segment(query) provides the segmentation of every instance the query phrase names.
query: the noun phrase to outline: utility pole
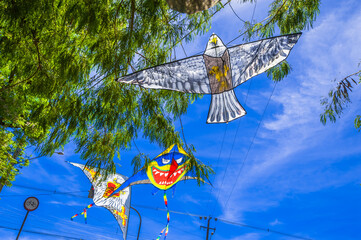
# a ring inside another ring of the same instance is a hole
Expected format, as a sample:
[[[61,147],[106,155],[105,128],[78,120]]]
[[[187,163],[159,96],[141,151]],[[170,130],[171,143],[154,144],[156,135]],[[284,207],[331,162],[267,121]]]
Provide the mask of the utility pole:
[[[207,229],[207,231],[206,240],[209,240],[209,231],[210,229],[214,231],[211,232],[211,235],[213,235],[216,229],[217,228],[211,228],[209,227],[210,223],[210,221],[212,218],[213,217],[208,217],[207,227],[203,226],[200,226],[200,229],[205,228],[203,229]],[[207,220],[207,217],[202,217],[204,218],[200,217],[201,221],[203,218],[206,220]],[[217,220],[217,218],[213,218],[215,219],[216,222]]]

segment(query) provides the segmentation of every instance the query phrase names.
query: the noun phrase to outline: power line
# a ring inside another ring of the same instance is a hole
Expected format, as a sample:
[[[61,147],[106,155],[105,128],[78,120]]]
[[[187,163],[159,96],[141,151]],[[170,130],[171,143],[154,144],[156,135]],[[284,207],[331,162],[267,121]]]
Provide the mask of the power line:
[[[26,232],[36,234],[49,236],[54,237],[59,237],[68,239],[79,240],[86,240],[83,238],[76,238],[63,235],[54,234],[42,232],[26,230],[22,230],[22,232]],[[17,231],[20,229],[14,228],[13,228],[5,226],[0,226],[0,228],[12,230]]]
[[[309,238],[305,238],[291,234],[274,230],[267,228],[256,226],[240,223],[234,222],[229,220],[217,218],[218,220],[223,222],[227,224],[235,225],[254,229],[262,231],[270,232],[276,234],[287,236],[300,239],[307,240],[312,240]],[[148,206],[136,204],[132,204],[133,206],[148,209],[159,211],[164,211],[166,212],[168,210],[161,208]],[[185,212],[169,210],[169,212],[177,214],[190,216],[193,217],[200,217],[204,218],[205,216],[200,215],[191,213],[185,213]],[[39,190],[38,188],[28,187],[27,186],[15,185],[18,187],[22,187],[30,189]],[[64,193],[43,189],[42,190],[42,191],[53,192],[52,195],[55,192],[58,194],[64,194]],[[73,194],[75,195],[71,195],[75,197],[79,197],[83,198],[83,196]],[[4,227],[0,226],[0,228],[6,228],[8,227]],[[72,238],[74,239],[78,239],[80,238]],[[19,230],[17,229],[11,229],[14,230]],[[39,233],[42,234],[44,233]],[[57,235],[60,236],[62,235]]]
[[[299,236],[282,232],[273,230],[272,229],[255,226],[245,224],[229,221],[230,220],[220,219],[218,217],[218,220],[228,224],[244,227],[251,228],[257,230],[266,231],[264,232],[269,232],[277,234],[291,237],[304,240],[311,240],[313,239],[307,238],[306,238]]]
[[[22,230],[22,232],[26,232],[36,234],[49,236],[54,237],[59,237],[68,239],[79,240],[87,240],[84,238],[79,238],[71,237],[63,235],[58,234],[54,234],[42,232],[27,230]],[[18,231],[19,229],[0,225],[0,228],[7,229],[11,230]],[[137,236],[131,234],[127,234],[128,237],[137,238]],[[146,239],[144,238],[139,238],[142,239]]]
[[[161,208],[148,206],[135,204],[131,204],[134,206],[147,209],[155,210],[160,211],[165,211],[165,212],[168,210]],[[179,211],[169,210],[169,212],[177,214],[190,216],[193,217],[203,217],[203,216],[195,214],[187,213]]]
[[[46,192],[50,192],[47,194],[35,194],[35,196],[46,195],[58,194],[72,196],[78,197],[82,197],[86,198],[88,197],[77,195],[72,194],[74,193],[78,193],[89,192],[87,191],[77,191],[65,192],[61,192],[54,190],[54,191],[46,189],[32,187],[15,184],[13,184],[14,187],[18,187],[28,189],[40,191]],[[12,195],[1,195],[1,197],[13,197],[24,196],[28,196],[28,194],[19,195],[15,194],[10,194]]]
[[[236,222],[224,219],[218,218],[217,219],[217,220],[227,224],[250,228],[262,231],[269,232],[277,234],[291,237],[299,239],[308,240],[312,240],[312,239],[299,236],[287,233],[274,230],[268,228],[262,227],[246,224]],[[205,216],[177,211],[173,211],[171,210],[169,211],[176,214],[185,215],[186,215],[194,217],[205,218]],[[134,206],[142,208],[150,209],[160,211],[168,211],[165,209],[141,205],[132,205]]]

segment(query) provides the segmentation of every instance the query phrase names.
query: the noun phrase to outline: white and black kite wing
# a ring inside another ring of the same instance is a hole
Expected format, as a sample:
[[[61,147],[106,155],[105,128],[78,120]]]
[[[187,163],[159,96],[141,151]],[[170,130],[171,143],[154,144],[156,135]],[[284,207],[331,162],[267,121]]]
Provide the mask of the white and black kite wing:
[[[165,89],[178,91],[188,93],[210,94],[211,92],[208,78],[203,56],[196,56],[187,58],[173,62],[167,63],[150,68],[142,70],[118,79],[117,81],[127,83],[139,85],[146,88],[157,89]]]
[[[282,61],[286,59],[294,45],[296,44],[298,40],[302,33],[296,33],[298,34],[293,34],[275,37],[267,39],[260,40],[255,42],[243,44],[228,48],[230,56],[231,67],[232,71],[232,76],[233,88],[241,84],[251,78],[266,71],[267,70],[275,66]]]
[[[123,233],[123,239],[126,240],[127,236],[129,217],[131,197],[131,191],[130,187],[124,189],[116,194],[111,196],[112,193],[128,179],[127,177],[117,173],[113,174],[108,174],[107,179],[102,179],[102,175],[105,175],[105,170],[101,169],[99,172],[100,176],[96,178],[97,169],[88,167],[82,164],[70,162],[69,163],[81,169],[86,176],[92,184],[94,191],[93,201],[96,206],[103,207],[109,210],[117,221],[121,230]]]

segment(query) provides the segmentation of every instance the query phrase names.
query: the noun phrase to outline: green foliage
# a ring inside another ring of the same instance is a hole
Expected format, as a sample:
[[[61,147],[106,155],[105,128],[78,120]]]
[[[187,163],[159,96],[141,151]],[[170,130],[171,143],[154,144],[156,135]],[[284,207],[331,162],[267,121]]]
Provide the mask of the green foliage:
[[[245,23],[246,30],[243,34],[245,35],[244,39],[249,40],[253,38],[268,38],[274,36],[278,31],[282,34],[287,34],[300,32],[313,26],[313,23],[319,13],[320,0],[274,0],[269,7],[268,17],[262,21],[256,23],[248,22]],[[277,82],[281,80],[288,75],[291,70],[290,65],[285,61],[267,71],[267,76]]]
[[[319,12],[320,0],[276,0],[271,3],[269,13],[267,18],[257,26],[253,28],[255,34],[258,34],[262,37],[270,37],[274,35],[275,31],[275,27],[277,26],[281,34],[286,34],[299,32],[305,29],[312,28],[314,22]]]
[[[361,83],[361,71],[359,71],[346,77],[339,82],[335,88],[330,90],[327,98],[322,98],[321,103],[324,107],[324,112],[320,116],[320,121],[325,125],[328,120],[332,122],[336,122],[336,118],[341,116],[345,107],[347,107],[347,104],[351,103],[350,97],[349,95],[354,87]],[[359,115],[357,115],[354,121],[355,128],[360,131],[361,124]],[[354,77],[358,77],[359,78],[358,82]]]
[[[76,0],[23,0],[17,1],[5,0],[0,2],[0,110],[1,158],[0,175],[2,183],[9,185],[17,173],[19,167],[28,164],[23,161],[23,149],[28,146],[35,146],[39,155],[51,155],[58,149],[70,142],[76,143],[76,151],[86,160],[88,165],[115,171],[114,156],[121,150],[129,149],[131,140],[137,137],[143,137],[161,146],[167,146],[174,142],[181,142],[179,134],[174,128],[173,121],[186,111],[188,104],[194,100],[195,96],[169,91],[150,91],[127,85],[119,85],[115,80],[127,73],[167,61],[172,50],[181,40],[190,41],[198,34],[203,33],[209,29],[210,14],[220,9],[219,5],[207,11],[188,16],[170,10],[165,0],[126,0],[116,1],[98,0],[94,1]],[[175,100],[179,101],[179,108],[164,107]],[[19,148],[21,151],[14,155],[14,151]]]
[[[359,131],[361,131],[361,115],[357,115],[354,122],[355,126],[355,128]]]
[[[292,69],[288,62],[285,60],[283,61],[267,71],[267,77],[274,79],[273,80],[273,81],[278,82],[280,81],[284,78],[290,73]]]
[[[210,26],[210,16],[224,6],[220,3],[210,10],[191,15],[180,14],[169,9],[165,0],[119,0],[115,1],[99,0],[90,1],[80,0],[1,0],[0,5],[0,112],[1,160],[0,171],[1,183],[10,185],[21,166],[28,164],[24,157],[24,148],[31,146],[35,147],[39,155],[50,155],[70,142],[76,143],[76,150],[90,166],[116,171],[113,159],[116,153],[131,148],[132,139],[142,137],[164,148],[174,143],[184,145],[191,157],[191,169],[200,177],[206,177],[213,171],[194,158],[192,148],[183,143],[179,133],[175,130],[173,122],[186,112],[188,105],[200,96],[161,90],[149,90],[129,85],[119,84],[114,80],[130,72],[166,62],[175,46],[183,40],[187,42],[191,41],[199,34],[206,32]],[[320,1],[310,0],[274,0],[270,6],[269,17],[258,24],[248,23],[248,37],[271,37],[277,28],[284,34],[300,31],[312,25],[318,12]],[[290,68],[287,63],[283,63],[268,72],[277,82],[289,73]],[[137,164],[138,159],[134,164],[135,169],[140,168]]]
[[[8,131],[2,127],[0,127],[0,151],[4,154],[0,154],[0,176],[8,176],[5,178],[1,177],[0,182],[1,186],[6,185],[11,187],[11,182],[15,180],[15,177],[18,173],[21,168],[28,165],[29,161],[22,156],[24,151],[24,138],[18,139],[12,132]]]
[[[212,168],[204,164],[196,158],[195,159],[194,153],[196,150],[194,146],[193,145],[189,145],[188,147],[187,145],[187,152],[190,157],[190,161],[188,167],[187,165],[188,171],[189,171],[194,175],[198,177],[197,180],[198,186],[206,180],[210,181],[209,180],[210,173],[211,174],[215,174],[215,173]]]
[[[361,131],[361,116],[359,115],[357,115],[355,119],[355,128],[359,131]]]

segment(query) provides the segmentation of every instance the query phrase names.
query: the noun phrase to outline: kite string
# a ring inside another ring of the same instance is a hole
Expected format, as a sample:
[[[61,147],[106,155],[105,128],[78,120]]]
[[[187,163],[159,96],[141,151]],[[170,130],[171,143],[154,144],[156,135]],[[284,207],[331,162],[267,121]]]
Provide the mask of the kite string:
[[[241,18],[239,16],[235,11],[232,6],[230,2],[229,5],[231,9],[237,18],[244,23],[246,23],[246,21],[245,21]]]
[[[188,56],[187,55],[182,44],[182,41],[189,35],[197,29],[195,28],[189,32],[185,35],[172,46],[171,48],[167,49],[167,51],[175,47],[179,42],[181,46],[186,56]],[[183,128],[182,126],[182,133],[184,141],[185,141],[186,147],[188,150],[189,152],[188,144],[187,146],[186,141],[184,135]],[[221,10],[219,9],[212,13],[211,16],[212,17]],[[150,60],[146,58],[142,55],[138,53],[141,56],[146,60],[152,64],[154,64]],[[223,6],[221,9],[228,4],[230,4],[231,0],[228,0]],[[204,20],[200,23],[202,24],[204,21]],[[133,72],[135,72],[135,69],[133,69]],[[153,112],[156,112],[153,110],[152,108]],[[169,131],[173,132],[172,130]],[[168,127],[167,130],[169,130]],[[131,64],[130,65],[132,68]],[[173,27],[172,25],[171,27]],[[138,150],[139,152],[139,149]]]
[[[272,16],[270,15],[258,23],[262,23],[269,19],[264,25],[262,25],[256,29],[253,30],[253,32],[257,32],[261,30],[263,28],[270,24],[275,18],[279,12],[284,6],[287,1],[287,0],[282,3],[282,4],[277,10],[276,14],[275,14]],[[226,46],[229,46],[230,42],[231,43],[242,36],[248,32],[247,30],[246,30],[238,36],[226,44]],[[294,3],[294,0],[292,0],[291,5],[288,7],[291,8]],[[257,1],[254,2],[257,4]],[[254,16],[253,14],[252,19]],[[255,12],[255,7],[254,10]],[[254,26],[253,24],[252,26]]]
[[[160,233],[156,240],[159,240],[161,237],[164,232],[164,240],[166,239],[168,232],[170,219],[170,215],[169,211],[167,198],[166,194],[166,190],[164,190],[164,202],[166,207],[167,213],[167,222],[166,226]]]
[[[255,4],[253,9],[252,18],[250,23],[251,23],[252,26],[253,24],[252,25],[253,22],[255,13],[257,5],[257,0],[255,0]]]
[[[230,153],[228,157],[228,158],[225,171],[224,172],[222,180],[220,190],[223,187],[223,186],[226,174],[228,170],[229,165],[231,156],[233,151],[234,146],[236,138],[237,137],[240,126],[241,121],[239,119],[238,127],[237,125],[236,133],[234,136],[232,145]],[[248,88],[245,100],[245,105],[247,102],[248,98],[252,82],[252,78],[248,81],[250,82]],[[216,203],[218,200],[220,195],[220,191],[219,189],[216,200]],[[211,215],[213,215],[215,210],[215,206],[216,206],[215,204],[211,213]],[[224,139],[223,139],[221,148],[221,150],[222,152],[223,144]],[[219,157],[220,159],[221,152],[219,153]],[[225,137],[226,133],[225,132],[223,138],[224,138]],[[217,162],[218,164],[218,159]]]
[[[232,194],[238,181],[244,166],[245,162],[247,159],[250,151],[253,145],[255,139],[257,135],[259,129],[263,120],[265,113],[269,105],[271,99],[275,91],[276,85],[277,87],[277,82],[276,82],[273,87],[273,89],[270,96],[268,100],[265,108],[262,115],[259,123],[257,127],[252,140],[249,146],[245,156],[241,164],[240,170],[239,170],[235,181],[233,185],[230,193],[226,202],[225,201],[224,209],[226,209]]]
[[[220,150],[218,156],[216,163],[214,166],[215,166],[214,172],[217,173],[216,168],[218,168],[218,164],[221,157],[222,151],[223,153],[223,148],[226,135],[228,126],[228,124],[226,124],[226,125],[223,136]],[[208,209],[209,204],[211,196],[212,193],[214,188],[212,186],[207,202],[207,208],[205,209]],[[215,179],[215,175],[212,180],[213,183]]]
[[[237,128],[236,134],[234,137],[234,138],[230,155],[228,160],[227,165],[223,178],[221,185],[222,186],[223,186],[224,180],[225,175],[228,169],[228,164],[233,150],[233,146],[240,126],[240,121]],[[253,78],[251,78],[250,81],[247,92],[245,100],[245,105],[247,102]],[[223,147],[224,138],[226,134],[227,129],[226,127],[225,132],[223,138],[223,139],[220,152],[217,160],[217,164],[220,157]],[[255,2],[252,15],[251,24],[252,24],[254,17],[257,4],[257,0]],[[240,17],[235,13],[235,12],[231,5],[232,4],[229,4],[232,10],[238,18]],[[217,200],[215,201],[218,201],[220,191],[219,191],[217,196]],[[228,45],[235,40],[235,39],[228,43],[226,44]],[[212,215],[213,215],[215,208],[215,206],[212,211]],[[236,38],[236,39],[243,35],[245,32]],[[213,191],[213,187],[211,190],[211,194]],[[210,199],[210,195],[208,201],[208,203]],[[242,20],[244,19],[240,19],[244,22],[246,22]]]

